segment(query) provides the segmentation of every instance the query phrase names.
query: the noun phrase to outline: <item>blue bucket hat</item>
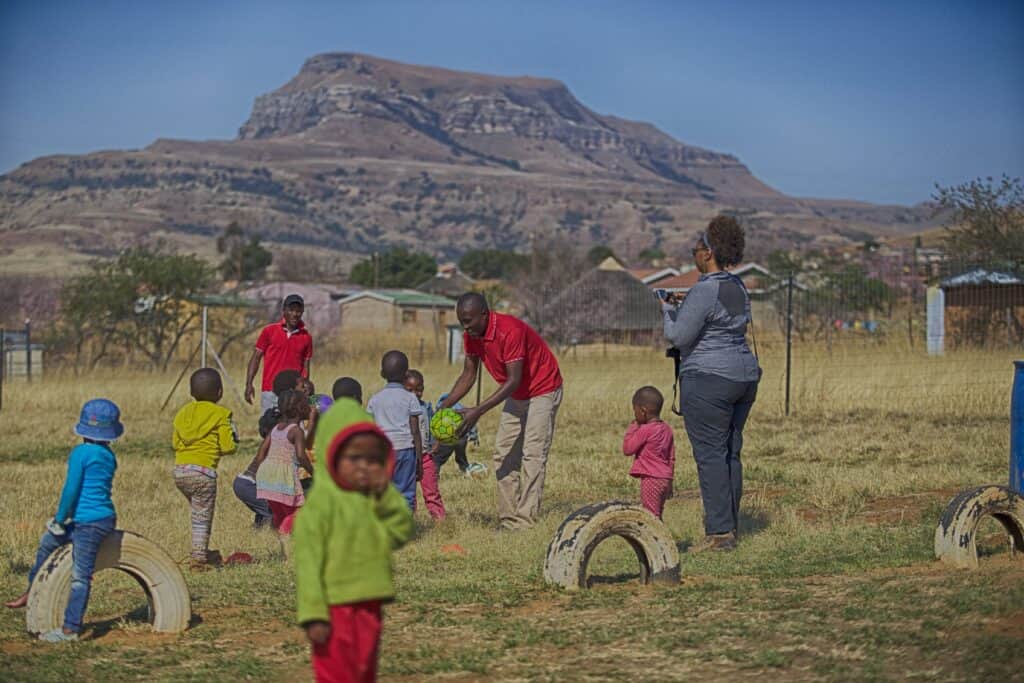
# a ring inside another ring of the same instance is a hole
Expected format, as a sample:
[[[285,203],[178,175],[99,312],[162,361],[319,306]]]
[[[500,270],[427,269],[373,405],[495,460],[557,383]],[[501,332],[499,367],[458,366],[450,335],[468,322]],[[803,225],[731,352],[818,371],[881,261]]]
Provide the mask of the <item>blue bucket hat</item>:
[[[79,421],[74,428],[74,433],[85,438],[101,441],[112,441],[123,435],[124,427],[120,420],[120,411],[117,405],[109,400],[100,398],[87,401],[82,408]]]

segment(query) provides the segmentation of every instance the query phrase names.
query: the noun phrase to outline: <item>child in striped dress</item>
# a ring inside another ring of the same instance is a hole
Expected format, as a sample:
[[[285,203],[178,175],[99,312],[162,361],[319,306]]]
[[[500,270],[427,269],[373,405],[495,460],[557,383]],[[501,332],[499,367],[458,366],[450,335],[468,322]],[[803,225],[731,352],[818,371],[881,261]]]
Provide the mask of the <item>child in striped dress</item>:
[[[272,525],[283,535],[290,535],[296,511],[303,505],[305,498],[299,475],[299,466],[311,472],[313,467],[308,458],[305,448],[305,434],[299,423],[309,417],[309,400],[303,392],[291,390],[283,393],[279,398],[279,405],[282,415],[280,422],[267,436],[249,469],[255,471],[257,497],[267,501],[273,517]]]

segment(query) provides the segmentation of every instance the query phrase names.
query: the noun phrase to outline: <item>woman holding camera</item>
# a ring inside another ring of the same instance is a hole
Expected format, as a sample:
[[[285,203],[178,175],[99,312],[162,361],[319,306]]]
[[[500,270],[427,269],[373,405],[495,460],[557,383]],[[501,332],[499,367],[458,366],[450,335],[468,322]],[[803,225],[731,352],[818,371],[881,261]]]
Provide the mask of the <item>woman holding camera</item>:
[[[742,431],[755,399],[761,370],[744,337],[751,320],[749,296],[741,279],[725,270],[741,262],[745,245],[744,230],[733,217],[717,216],[698,237],[691,253],[701,277],[680,302],[678,298],[670,298],[663,303],[665,335],[681,355],[680,387],[681,410],[697,467],[705,516],[705,538],[690,550],[731,550],[736,548],[740,499],[742,495]]]

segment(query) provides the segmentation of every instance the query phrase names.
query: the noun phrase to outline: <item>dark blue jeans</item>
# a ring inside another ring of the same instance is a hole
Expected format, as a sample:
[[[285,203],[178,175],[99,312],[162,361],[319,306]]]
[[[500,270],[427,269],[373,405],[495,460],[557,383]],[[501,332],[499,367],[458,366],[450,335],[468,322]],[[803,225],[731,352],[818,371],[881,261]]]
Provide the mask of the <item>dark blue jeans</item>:
[[[465,473],[469,466],[467,455],[467,448],[468,438],[463,438],[453,445],[440,445],[436,453],[432,456],[439,475],[442,464],[443,466],[450,458],[454,454],[456,462],[460,470]]]
[[[233,491],[237,498],[247,506],[254,514],[254,528],[260,528],[269,525],[272,519],[272,515],[268,504],[266,500],[258,498],[255,481],[248,477],[240,474],[233,481]]]
[[[743,429],[756,397],[758,382],[735,382],[716,375],[686,372],[680,381],[681,409],[696,463],[705,515],[705,533],[711,535],[738,531],[739,510],[743,487],[741,452],[743,444]]]
[[[415,452],[414,448],[396,450],[396,465],[392,477],[392,481],[406,500],[411,510],[416,511],[416,487],[417,483],[416,474],[417,470]]]
[[[83,523],[72,523],[66,526],[67,532],[59,537],[47,531],[41,538],[34,565],[29,574],[29,587],[47,558],[56,550],[67,543],[72,543],[72,577],[69,600],[65,613],[63,628],[76,634],[81,631],[83,618],[87,607],[97,553],[102,542],[116,527],[116,515],[104,519]]]

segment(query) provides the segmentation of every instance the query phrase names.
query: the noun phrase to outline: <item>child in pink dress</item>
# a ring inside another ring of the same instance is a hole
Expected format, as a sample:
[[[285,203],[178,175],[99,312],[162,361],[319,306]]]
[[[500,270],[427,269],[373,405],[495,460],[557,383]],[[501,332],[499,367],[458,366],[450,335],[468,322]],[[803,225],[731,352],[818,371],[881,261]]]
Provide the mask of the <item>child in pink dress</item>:
[[[266,437],[255,459],[247,470],[255,472],[257,497],[267,501],[273,517],[272,524],[283,535],[290,535],[297,509],[303,505],[305,499],[299,473],[300,466],[309,471],[314,470],[305,450],[305,433],[299,423],[308,418],[310,408],[307,396],[300,391],[288,390],[281,394],[278,403],[282,415],[279,422]]]
[[[659,519],[662,518],[665,501],[671,496],[675,461],[674,436],[672,428],[659,417],[664,403],[662,394],[653,386],[644,386],[633,395],[632,403],[635,419],[627,429],[623,443],[623,453],[627,456],[634,456],[634,462],[629,474],[640,479],[641,500],[643,507]]]

